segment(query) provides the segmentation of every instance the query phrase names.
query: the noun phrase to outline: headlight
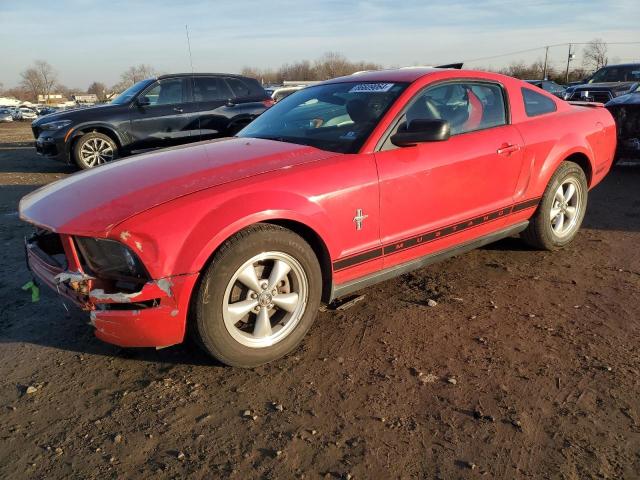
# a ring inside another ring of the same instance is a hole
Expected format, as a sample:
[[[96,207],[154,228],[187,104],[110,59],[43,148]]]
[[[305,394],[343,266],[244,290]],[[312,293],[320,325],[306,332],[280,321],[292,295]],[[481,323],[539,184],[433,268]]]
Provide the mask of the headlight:
[[[149,276],[144,266],[135,253],[126,246],[118,241],[85,237],[75,237],[75,239],[85,264],[98,277],[114,278],[118,279],[123,277],[135,279],[147,280]]]
[[[72,121],[70,120],[59,120],[61,121],[56,121],[45,123],[41,125],[40,126],[41,129],[51,131],[58,130],[63,128],[66,127],[72,123]]]

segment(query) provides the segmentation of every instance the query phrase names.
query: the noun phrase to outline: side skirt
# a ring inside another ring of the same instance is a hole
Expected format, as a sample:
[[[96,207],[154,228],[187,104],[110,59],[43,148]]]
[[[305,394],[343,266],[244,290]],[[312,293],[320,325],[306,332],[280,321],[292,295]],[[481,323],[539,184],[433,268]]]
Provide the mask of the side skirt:
[[[469,251],[519,233],[526,229],[529,223],[528,220],[476,239],[439,252],[433,253],[405,263],[384,269],[378,272],[339,285],[333,284],[331,291],[331,301],[372,285],[376,284],[426,266]]]

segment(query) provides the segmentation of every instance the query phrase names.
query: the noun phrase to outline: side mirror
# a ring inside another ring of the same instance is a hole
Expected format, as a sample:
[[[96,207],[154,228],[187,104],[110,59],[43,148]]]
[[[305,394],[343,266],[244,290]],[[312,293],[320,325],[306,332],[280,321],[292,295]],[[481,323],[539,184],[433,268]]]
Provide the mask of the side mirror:
[[[236,105],[235,101],[232,98],[228,98],[226,102],[226,106],[230,108],[233,107],[237,106]]]
[[[143,95],[144,96],[139,96],[136,100],[136,104],[138,107],[142,107],[149,106],[151,103],[149,98]]]
[[[450,126],[448,121],[439,119],[416,119],[406,123],[402,123],[395,134],[391,136],[391,142],[398,147],[402,147],[413,146],[419,143],[445,141],[450,138]]]

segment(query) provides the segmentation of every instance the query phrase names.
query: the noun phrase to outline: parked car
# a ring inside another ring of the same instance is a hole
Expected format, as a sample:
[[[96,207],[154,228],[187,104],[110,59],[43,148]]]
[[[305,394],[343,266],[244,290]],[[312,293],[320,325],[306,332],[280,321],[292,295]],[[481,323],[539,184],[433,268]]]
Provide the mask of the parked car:
[[[278,102],[283,99],[295,92],[300,90],[306,87],[305,85],[301,85],[297,86],[291,86],[281,87],[274,90],[271,96],[274,102]]]
[[[26,244],[29,267],[41,281],[89,311],[98,338],[124,347],[165,346],[182,342],[188,327],[208,353],[230,365],[251,367],[279,358],[296,347],[313,323],[320,304],[431,263],[518,233],[533,247],[556,251],[573,242],[585,214],[588,193],[610,170],[615,149],[615,124],[609,112],[599,104],[575,106],[517,79],[497,74],[462,70],[410,69],[372,72],[330,80],[301,90],[277,103],[232,138],[146,154],[66,178],[27,195],[20,201],[20,217],[37,228]]]
[[[570,86],[566,89],[564,98],[567,100],[586,101],[605,103],[618,96],[631,92],[637,86],[640,81],[640,63],[613,65],[606,66],[596,71],[592,76],[587,78],[579,85]]]
[[[616,122],[617,128],[617,148],[616,161],[623,157],[632,158],[640,158],[640,84],[630,93],[615,98],[606,103],[606,108],[610,111]]]
[[[559,98],[563,99],[566,88],[560,85],[555,82],[548,80],[524,80],[528,83],[544,90],[550,93]]]
[[[58,112],[61,109],[54,107],[45,107],[41,109],[40,108],[39,115],[42,116],[47,115]]]
[[[37,112],[30,108],[24,107],[20,107],[19,109],[18,107],[16,114],[17,120],[23,121],[34,120],[38,118],[38,116]]]
[[[274,103],[255,79],[229,74],[171,74],[141,81],[124,91],[109,104],[67,111],[45,116],[32,124],[38,153],[67,162],[75,162],[81,169],[88,169],[138,151],[233,135]]]
[[[0,123],[11,122],[13,122],[13,117],[10,110],[8,109],[0,109]]]

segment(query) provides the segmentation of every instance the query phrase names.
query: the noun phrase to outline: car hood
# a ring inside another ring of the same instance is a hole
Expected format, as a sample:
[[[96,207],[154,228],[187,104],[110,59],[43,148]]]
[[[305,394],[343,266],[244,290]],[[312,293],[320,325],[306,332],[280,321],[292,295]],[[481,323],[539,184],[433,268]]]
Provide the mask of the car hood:
[[[25,221],[56,232],[89,236],[105,236],[114,226],[135,215],[156,206],[191,193],[244,178],[301,164],[325,159],[339,154],[301,145],[260,139],[240,138],[230,138],[198,143],[137,156],[98,167],[92,170],[77,173],[41,188],[25,196],[20,203],[20,217]]]
[[[86,107],[56,112],[44,115],[38,118],[32,125],[35,126],[45,123],[58,120],[82,120],[93,115],[93,114],[116,109],[123,108],[123,105],[109,104],[103,104],[90,107]]]
[[[577,85],[573,87],[569,87],[573,90],[604,90],[618,92],[626,92],[634,85],[638,82],[602,82],[600,83],[594,83]]]
[[[637,105],[640,109],[640,92],[637,91],[632,93],[626,94],[615,98],[606,103],[606,107],[621,105]]]

